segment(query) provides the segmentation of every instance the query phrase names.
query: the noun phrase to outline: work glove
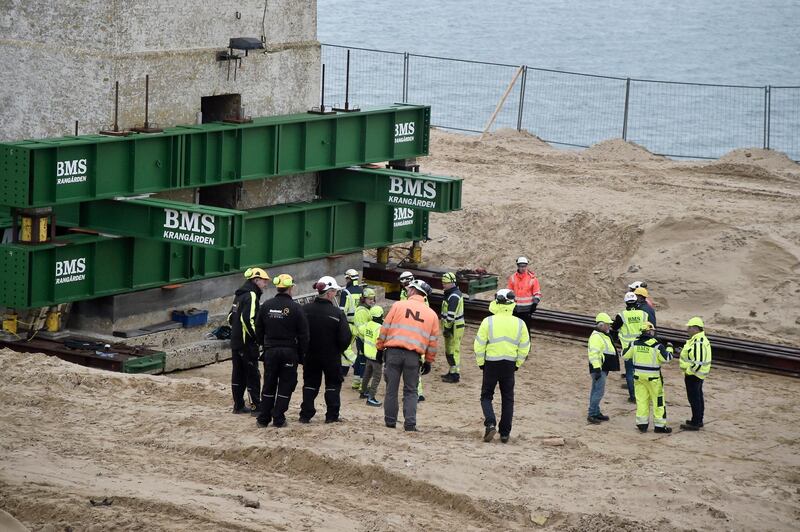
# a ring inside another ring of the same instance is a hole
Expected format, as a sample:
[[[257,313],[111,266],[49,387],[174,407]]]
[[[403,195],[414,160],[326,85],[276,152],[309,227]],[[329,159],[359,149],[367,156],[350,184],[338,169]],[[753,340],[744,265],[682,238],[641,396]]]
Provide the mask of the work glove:
[[[517,372],[520,368],[520,366],[515,366],[515,372]]]
[[[534,312],[536,312],[538,304],[539,303],[536,302],[532,303],[530,312],[531,316]]]
[[[427,375],[431,370],[431,363],[427,361],[426,361],[421,364],[420,369],[420,374],[423,375]]]
[[[376,356],[376,362],[379,362],[377,363],[382,364],[384,360],[384,350],[378,350]]]
[[[596,381],[600,379],[601,375],[601,369],[599,368],[593,368],[591,371],[592,377],[594,381]]]
[[[484,371],[484,365],[478,365],[479,369],[482,371]]]

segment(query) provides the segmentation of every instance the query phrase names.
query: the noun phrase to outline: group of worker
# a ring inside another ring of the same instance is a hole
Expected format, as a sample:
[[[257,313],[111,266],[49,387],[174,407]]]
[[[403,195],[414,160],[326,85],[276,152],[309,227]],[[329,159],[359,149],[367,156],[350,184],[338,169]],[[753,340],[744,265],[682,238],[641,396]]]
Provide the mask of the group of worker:
[[[672,428],[667,425],[667,414],[663,376],[660,368],[672,359],[676,353],[672,343],[658,338],[656,334],[656,314],[645,282],[636,282],[629,285],[623,299],[626,307],[612,319],[606,312],[599,312],[595,319],[596,325],[588,340],[588,354],[591,383],[587,421],[595,425],[610,419],[600,411],[600,403],[604,395],[607,373],[620,370],[619,355],[623,357],[626,382],[623,386],[628,390],[628,401],[636,403],[636,426],[640,432],[648,432],[651,410],[655,433],[672,433]],[[679,426],[682,430],[697,431],[703,427],[704,409],[703,384],[711,369],[711,346],[704,332],[705,326],[701,317],[695,315],[686,324],[689,338],[683,347],[678,348],[678,354],[692,416]],[[620,345],[619,351],[614,341]]]
[[[458,383],[461,378],[461,343],[465,329],[464,300],[453,272],[442,274],[443,299],[440,313],[429,307],[430,286],[409,272],[400,273],[401,295],[385,315],[373,288],[361,285],[357,270],[346,270],[344,288],[331,276],[322,276],[313,286],[317,297],[303,307],[293,300],[294,280],[286,273],[271,279],[263,268],[248,268],[244,285],[237,290],[228,320],[231,326],[233,413],[252,413],[260,426],[284,427],[290,400],[298,381],[298,366],[303,365],[303,386],[299,423],[309,423],[316,414],[315,403],[324,379],[325,423],[340,422],[341,388],[347,374],[353,369],[352,387],[371,408],[383,406],[385,426],[395,428],[398,422],[400,382],[403,386],[403,428],[414,433],[418,402],[425,400],[422,377],[430,373],[438,348],[438,338],[441,332],[448,369],[440,378],[444,383]],[[609,371],[619,371],[619,353],[623,355],[629,400],[636,403],[636,425],[642,433],[648,430],[651,404],[655,432],[669,433],[660,367],[674,355],[673,344],[659,340],[655,333],[656,314],[645,283],[635,283],[624,296],[626,308],[613,319],[606,313],[599,313],[588,346],[589,368],[592,380],[587,421],[595,425],[610,419],[599,410]],[[540,284],[526,257],[519,257],[505,288],[498,290],[489,305],[490,315],[481,322],[473,343],[476,362],[482,373],[480,403],[484,418],[484,441],[490,442],[499,431],[501,443],[509,442],[513,417],[515,374],[526,360],[531,348],[530,333],[533,316],[541,299]],[[710,370],[711,351],[701,318],[693,317],[687,325],[691,338],[679,352],[693,416],[680,428],[698,431],[703,425],[703,382]],[[498,424],[493,406],[494,392],[499,386],[502,410]],[[271,280],[277,294],[259,305],[264,289]],[[387,384],[383,403],[376,396],[382,376]],[[264,383],[260,386],[259,360],[264,364]],[[253,408],[245,406],[244,393],[248,391]]]

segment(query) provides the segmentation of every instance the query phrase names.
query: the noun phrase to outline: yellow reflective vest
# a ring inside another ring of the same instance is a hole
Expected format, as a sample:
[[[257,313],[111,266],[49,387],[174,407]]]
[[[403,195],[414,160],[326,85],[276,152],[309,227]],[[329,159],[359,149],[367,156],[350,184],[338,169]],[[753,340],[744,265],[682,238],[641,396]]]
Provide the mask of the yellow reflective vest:
[[[619,338],[622,349],[626,349],[630,344],[640,336],[643,324],[648,321],[648,317],[645,311],[638,309],[626,309],[619,314],[623,323],[619,330]]]
[[[486,318],[482,321],[474,341],[473,347],[476,357],[477,365],[482,366],[487,361],[514,361],[517,367],[521,366],[529,354],[531,345],[528,329],[522,320],[513,315],[514,304],[502,305],[493,300],[488,308],[493,315]]]
[[[629,345],[623,356],[624,360],[632,360],[634,365],[634,376],[646,378],[657,377],[661,375],[660,369],[662,364],[668,362],[672,357],[672,348],[666,348],[653,337],[645,336],[641,336]]]
[[[705,335],[703,330],[690,338],[685,344],[680,354],[680,367],[686,375],[693,375],[701,379],[705,379],[711,368],[712,352],[710,343]]]
[[[372,321],[372,317],[370,313],[370,308],[364,305],[359,305],[356,309],[354,315],[354,319],[353,323],[355,335],[363,340],[363,337],[360,330],[361,326]]]
[[[363,339],[364,347],[364,353],[365,357],[371,360],[376,360],[377,356],[377,347],[376,343],[380,334],[381,324],[374,321],[370,321],[359,326],[359,336]]]
[[[601,369],[606,355],[612,355],[616,356],[616,352],[611,339],[608,335],[598,330],[594,330],[591,334],[588,341],[588,358],[591,369]]]

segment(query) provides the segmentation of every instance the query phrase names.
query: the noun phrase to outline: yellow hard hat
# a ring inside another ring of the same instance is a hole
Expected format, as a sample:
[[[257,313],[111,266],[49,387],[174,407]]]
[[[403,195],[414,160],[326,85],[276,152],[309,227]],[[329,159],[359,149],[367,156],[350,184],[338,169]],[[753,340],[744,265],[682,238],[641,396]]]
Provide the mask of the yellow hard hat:
[[[644,322],[641,329],[643,332],[646,331],[655,330],[655,326],[650,322]]]
[[[378,305],[376,305],[370,308],[370,314],[373,318],[378,317],[378,318],[383,316],[384,315],[384,311],[382,307]]]
[[[649,297],[649,293],[647,289],[643,287],[639,287],[634,290],[634,294],[639,296],[648,297]]]
[[[252,279],[257,278],[269,280],[269,274],[264,270],[255,266],[254,268],[248,268],[244,273],[244,277],[247,279]]]
[[[362,292],[361,296],[363,297],[361,298],[374,298],[376,297],[376,293],[374,289],[370,287],[365,287]]]
[[[597,323],[601,323],[612,324],[613,322],[609,315],[605,312],[601,312],[596,315],[595,322]]]
[[[293,286],[293,278],[288,274],[281,274],[273,278],[273,284],[278,288],[288,288]]]
[[[456,283],[456,277],[455,273],[451,272],[448,272],[442,275],[442,282],[445,283]]]
[[[687,327],[695,326],[696,327],[704,328],[704,323],[701,317],[695,316],[690,319],[686,324]]]

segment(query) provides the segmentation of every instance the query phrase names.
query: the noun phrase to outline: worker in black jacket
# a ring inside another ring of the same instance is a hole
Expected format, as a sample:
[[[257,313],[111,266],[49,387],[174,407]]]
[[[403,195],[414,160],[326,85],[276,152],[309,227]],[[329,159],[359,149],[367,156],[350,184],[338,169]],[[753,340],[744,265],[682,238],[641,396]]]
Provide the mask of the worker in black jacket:
[[[266,301],[260,308],[256,325],[256,335],[264,349],[264,360],[265,374],[260,413],[257,419],[258,426],[267,427],[271,421],[275,427],[283,427],[286,423],[285,414],[288,408],[291,396],[297,384],[297,366],[302,363],[309,344],[309,333],[308,322],[301,306],[292,299],[293,279],[287,274],[281,274],[272,280],[277,289],[276,296]]]
[[[303,399],[299,419],[300,423],[308,423],[317,412],[314,405],[324,374],[325,382],[326,423],[338,422],[340,410],[340,394],[343,377],[340,370],[342,353],[350,346],[352,335],[345,312],[336,305],[338,291],[342,289],[333,277],[324,276],[314,286],[318,294],[314,301],[304,306],[303,310],[308,320],[311,338],[303,372]]]
[[[254,407],[254,411],[258,411],[260,407],[260,374],[258,366],[259,351],[255,328],[256,318],[260,298],[269,278],[267,272],[260,268],[248,268],[244,274],[246,281],[236,292],[232,306],[228,316],[228,322],[231,328],[232,369],[231,382],[231,387],[233,398],[233,414],[249,413],[250,409],[245,406],[244,399],[244,393],[246,388]]]

